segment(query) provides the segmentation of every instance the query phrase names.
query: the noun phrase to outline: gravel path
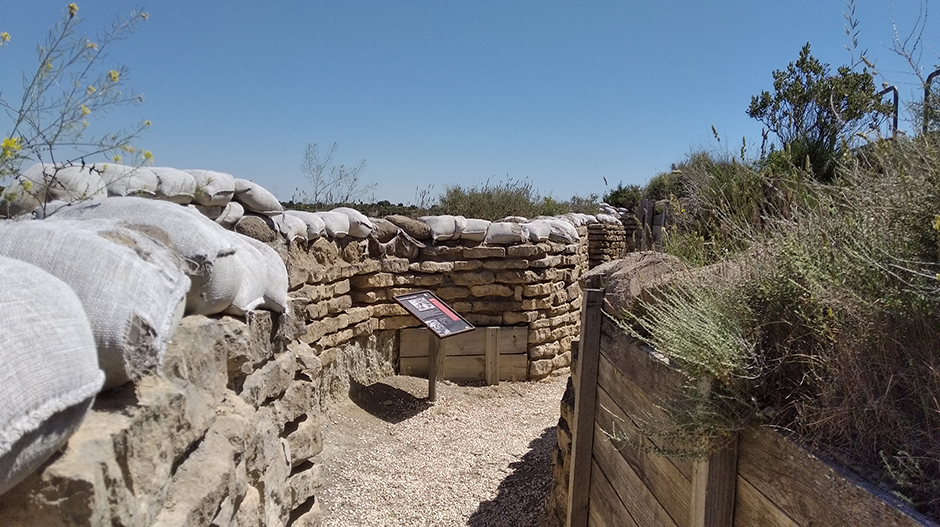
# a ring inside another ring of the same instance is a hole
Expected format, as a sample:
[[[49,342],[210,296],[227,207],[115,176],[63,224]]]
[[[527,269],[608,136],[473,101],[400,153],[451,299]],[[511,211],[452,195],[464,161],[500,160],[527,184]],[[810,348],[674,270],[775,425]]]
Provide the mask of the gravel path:
[[[499,386],[462,386],[447,382],[438,384],[438,403],[433,405],[426,404],[427,380],[410,377],[393,376],[367,387],[354,387],[349,400],[324,415],[324,460],[327,482],[321,493],[325,527],[427,526],[518,527],[543,525],[545,503],[552,480],[552,451],[556,442],[555,428],[559,415],[559,404],[567,378],[567,371],[539,382],[503,383]]]

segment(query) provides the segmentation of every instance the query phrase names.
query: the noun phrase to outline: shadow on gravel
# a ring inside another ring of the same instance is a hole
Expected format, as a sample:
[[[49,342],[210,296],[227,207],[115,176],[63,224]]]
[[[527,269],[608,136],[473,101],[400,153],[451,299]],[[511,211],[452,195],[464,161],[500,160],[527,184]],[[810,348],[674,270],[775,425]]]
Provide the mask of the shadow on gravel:
[[[406,391],[392,386],[383,382],[377,382],[367,386],[360,383],[354,379],[350,379],[350,388],[349,397],[355,404],[368,413],[388,423],[396,424],[415,416],[426,410],[431,406],[426,399],[420,399]]]
[[[510,465],[511,473],[499,484],[497,496],[493,500],[482,502],[479,507],[470,517],[467,525],[471,527],[519,527],[544,525],[545,515],[545,503],[551,489],[553,474],[553,450],[557,442],[556,427],[552,426],[545,429],[539,437],[530,442],[528,452],[520,459]]]

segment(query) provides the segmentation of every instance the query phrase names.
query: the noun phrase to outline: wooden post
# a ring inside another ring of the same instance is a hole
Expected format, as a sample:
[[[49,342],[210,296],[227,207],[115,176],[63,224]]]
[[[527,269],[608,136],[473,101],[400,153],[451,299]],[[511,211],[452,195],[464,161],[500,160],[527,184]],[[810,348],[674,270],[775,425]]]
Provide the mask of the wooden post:
[[[487,385],[499,385],[499,350],[498,345],[499,331],[499,327],[486,327],[486,333],[485,356],[485,380]]]
[[[733,523],[734,507],[737,482],[737,451],[738,437],[736,433],[731,439],[730,444],[721,450],[712,454],[706,459],[696,461],[693,466],[691,497],[691,512],[690,527],[731,527]],[[713,380],[708,377],[699,382],[699,389],[707,395],[711,392]]]
[[[576,386],[574,423],[572,430],[572,446],[567,525],[571,527],[586,527],[588,521],[593,442],[601,329],[603,300],[604,296],[603,290],[588,288],[585,292],[582,314]]]
[[[434,333],[429,331],[429,352],[428,375],[428,400],[436,403],[437,395],[436,385],[438,380],[443,380],[444,368],[444,361],[446,354],[446,340],[437,337]]]

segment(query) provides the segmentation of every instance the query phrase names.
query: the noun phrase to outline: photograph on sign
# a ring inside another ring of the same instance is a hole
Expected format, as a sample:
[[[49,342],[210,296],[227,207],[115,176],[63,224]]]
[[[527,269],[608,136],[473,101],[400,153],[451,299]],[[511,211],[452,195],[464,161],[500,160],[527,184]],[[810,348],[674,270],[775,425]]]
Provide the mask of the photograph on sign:
[[[472,330],[474,327],[428,290],[397,296],[394,299],[440,338],[446,337]]]

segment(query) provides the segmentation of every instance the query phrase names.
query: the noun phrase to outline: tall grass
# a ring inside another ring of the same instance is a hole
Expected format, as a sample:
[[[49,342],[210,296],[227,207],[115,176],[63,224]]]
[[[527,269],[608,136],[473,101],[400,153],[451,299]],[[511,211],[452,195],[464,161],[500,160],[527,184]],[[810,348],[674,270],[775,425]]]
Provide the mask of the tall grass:
[[[462,215],[468,217],[494,220],[509,216],[521,216],[529,218],[541,215],[552,216],[569,212],[570,207],[567,203],[558,201],[550,196],[543,196],[528,179],[516,179],[508,178],[503,181],[494,182],[488,179],[483,185],[466,188],[459,185],[448,186],[439,200],[437,212],[443,214]]]
[[[683,367],[692,379],[713,379],[720,389],[701,415],[724,415],[725,427],[734,429],[759,416],[774,425],[794,431],[806,441],[891,488],[936,519],[940,516],[940,147],[924,137],[877,142],[843,159],[838,179],[830,184],[817,183],[797,169],[771,172],[759,165],[700,160],[687,181],[698,190],[684,205],[687,216],[680,221],[676,231],[694,241],[685,251],[701,255],[704,239],[723,249],[699,258],[704,261],[733,260],[743,269],[734,280],[705,278],[676,287],[641,308],[639,318],[632,321],[633,331]],[[695,415],[674,412],[672,420],[696,434],[716,427],[695,427]],[[691,397],[709,396],[690,390]]]

